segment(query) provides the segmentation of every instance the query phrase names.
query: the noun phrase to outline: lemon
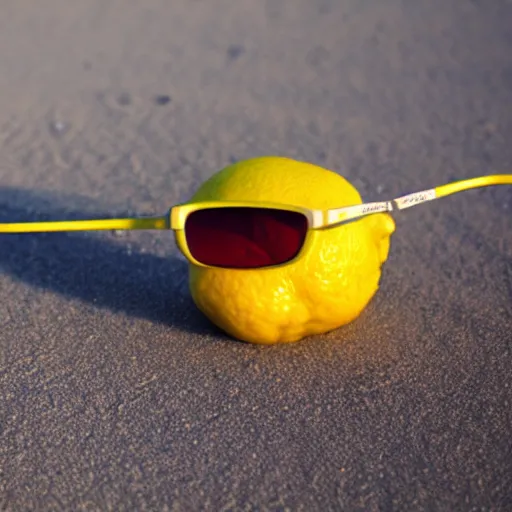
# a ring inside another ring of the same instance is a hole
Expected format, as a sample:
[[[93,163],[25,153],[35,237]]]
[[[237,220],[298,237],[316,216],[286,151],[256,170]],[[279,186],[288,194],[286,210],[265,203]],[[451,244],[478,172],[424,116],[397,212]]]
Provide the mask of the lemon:
[[[342,225],[314,232],[309,250],[298,260],[283,266],[247,270],[199,267],[193,264],[189,265],[189,285],[193,301],[203,314],[229,335],[239,340],[257,344],[271,344],[297,341],[305,337],[334,330],[356,319],[378,290],[382,265],[387,259],[391,235],[395,229],[395,223],[389,214],[376,214]],[[335,208],[362,203],[361,197],[357,190],[341,175],[313,164],[282,157],[265,156],[240,161],[222,169],[202,184],[190,201],[238,200],[275,202],[319,209]]]

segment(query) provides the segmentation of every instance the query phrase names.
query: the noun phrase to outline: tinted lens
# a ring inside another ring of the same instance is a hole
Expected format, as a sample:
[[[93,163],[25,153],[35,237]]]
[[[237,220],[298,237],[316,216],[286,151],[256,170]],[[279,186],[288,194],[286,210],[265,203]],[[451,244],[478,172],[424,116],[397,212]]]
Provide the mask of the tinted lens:
[[[280,264],[290,261],[298,254],[304,243],[308,227],[307,219],[303,214],[283,210],[243,207],[224,207],[196,211],[189,215],[185,225],[185,235],[190,252],[197,261],[207,265],[234,268],[255,268]]]

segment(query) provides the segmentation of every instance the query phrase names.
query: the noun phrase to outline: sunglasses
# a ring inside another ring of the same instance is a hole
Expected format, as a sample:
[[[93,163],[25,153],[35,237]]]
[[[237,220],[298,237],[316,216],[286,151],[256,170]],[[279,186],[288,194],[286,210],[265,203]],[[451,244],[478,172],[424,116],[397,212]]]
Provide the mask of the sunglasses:
[[[164,216],[109,219],[16,223],[0,223],[0,233],[22,233],[99,230],[173,230],[178,247],[188,261],[198,266],[237,269],[258,269],[289,264],[299,259],[305,253],[312,240],[311,231],[333,227],[370,215],[400,210],[462,191],[491,185],[512,184],[512,175],[491,175],[451,183],[434,188],[406,195],[389,201],[364,203],[339,208],[320,210],[278,203],[229,201],[188,203],[174,206]]]

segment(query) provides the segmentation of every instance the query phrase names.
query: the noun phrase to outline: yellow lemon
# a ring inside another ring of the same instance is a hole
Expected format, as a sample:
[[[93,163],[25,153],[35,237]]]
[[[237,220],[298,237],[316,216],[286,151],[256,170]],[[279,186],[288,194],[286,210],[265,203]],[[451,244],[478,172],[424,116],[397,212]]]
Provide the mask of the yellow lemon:
[[[303,257],[285,266],[246,270],[201,267],[191,264],[189,268],[189,284],[192,297],[196,305],[212,322],[236,339],[257,344],[269,344],[298,341],[306,336],[328,332],[352,321],[363,311],[378,289],[382,264],[387,260],[391,235],[395,229],[395,223],[389,214],[375,214],[344,225],[314,231],[312,243]],[[266,156],[241,161],[223,169],[203,183],[192,198],[190,202],[223,200],[275,202],[318,209],[335,208],[362,203],[360,194],[346,179],[334,172],[315,165],[283,157]]]

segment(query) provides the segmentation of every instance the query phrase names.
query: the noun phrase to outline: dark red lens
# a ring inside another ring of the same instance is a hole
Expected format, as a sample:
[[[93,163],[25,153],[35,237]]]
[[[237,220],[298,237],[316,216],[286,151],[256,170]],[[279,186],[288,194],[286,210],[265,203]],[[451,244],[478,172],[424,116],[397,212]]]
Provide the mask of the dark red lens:
[[[308,226],[307,218],[303,214],[285,210],[245,207],[223,207],[200,210],[190,214],[185,225],[185,235],[189,249],[193,257],[201,263],[213,266],[236,268],[257,268],[285,263],[294,258],[302,248],[306,237]]]

